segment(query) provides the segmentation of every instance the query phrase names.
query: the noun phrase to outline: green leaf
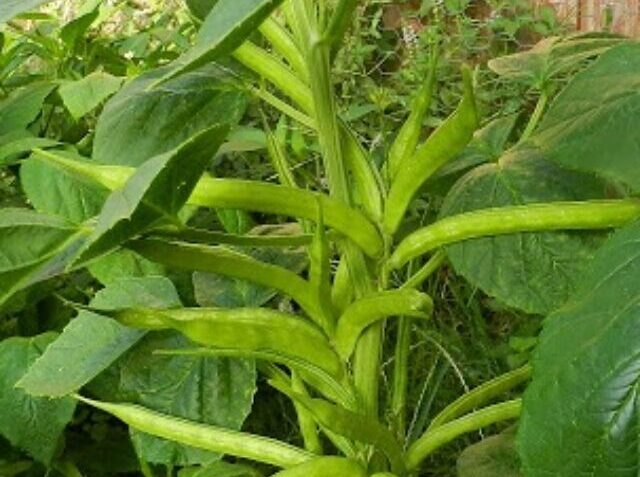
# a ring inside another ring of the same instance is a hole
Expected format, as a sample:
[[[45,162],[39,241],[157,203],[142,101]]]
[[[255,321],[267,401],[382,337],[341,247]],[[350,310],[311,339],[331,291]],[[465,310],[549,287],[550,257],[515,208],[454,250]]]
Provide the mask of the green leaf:
[[[189,349],[194,345],[173,330],[148,335],[91,384],[89,389],[101,399],[120,402],[133,401],[153,410],[197,422],[215,425],[231,429],[239,429],[250,412],[256,387],[256,373],[253,361],[183,355],[179,356],[155,354],[160,350]],[[169,465],[187,465],[206,464],[218,459],[219,455],[132,430],[133,443],[139,456],[148,462]]]
[[[510,78],[525,79],[538,87],[543,87],[549,80],[578,66],[585,60],[603,53],[608,49],[625,40],[621,37],[605,34],[578,34],[567,38],[553,37],[546,38],[542,40],[529,50],[489,60],[488,66],[497,74]]]
[[[546,232],[513,234],[469,240],[445,247],[453,268],[474,285],[508,305],[530,313],[547,313],[561,306],[573,291],[582,271],[599,243],[600,233],[572,232]],[[546,160],[533,148],[517,148],[505,154],[497,163],[480,166],[463,176],[451,190],[445,200],[440,215],[447,216],[490,207],[570,200],[583,200],[603,198],[604,185],[591,176],[564,170]]]
[[[228,133],[228,126],[215,125],[201,132],[175,149],[157,156],[141,165],[126,183],[123,189],[114,191],[107,200],[93,232],[78,258],[79,261],[91,259],[112,249],[141,232],[162,217],[174,220],[194,189],[204,170]]]
[[[15,387],[16,383],[30,366],[56,337],[56,333],[47,333],[31,338],[14,337],[0,342],[0,407],[0,434],[4,435],[14,446],[24,449],[36,459],[48,465],[56,455],[61,442],[62,433],[73,415],[76,403],[70,398],[57,399],[37,398],[28,395],[22,390]]]
[[[0,24],[7,22],[19,14],[35,9],[42,4],[51,0],[3,0],[0,6]]]
[[[46,82],[44,83],[37,83],[15,90],[7,97],[0,102],[0,136],[16,130],[24,130],[35,121],[40,114],[45,100],[57,86],[53,83]],[[4,7],[0,6],[0,23],[2,18],[1,14]]]
[[[95,72],[79,80],[71,82],[63,83],[58,90],[58,92],[65,106],[74,118],[78,120],[96,108],[104,101],[119,90],[123,83],[124,78],[119,78],[103,72]]]
[[[82,7],[77,9],[76,13],[78,16],[64,25],[61,29],[59,34],[60,38],[68,49],[73,50],[79,38],[83,37],[94,22],[98,18],[100,11],[99,9],[100,1],[92,0],[89,3],[83,2]]]
[[[186,0],[186,3],[191,12],[200,20],[204,20],[211,10],[219,0]]]
[[[531,139],[542,149],[548,158],[566,167],[583,171],[591,171],[610,179],[630,185],[636,191],[640,190],[640,171],[638,155],[638,135],[637,118],[640,113],[640,44],[632,42],[623,44],[609,50],[588,68],[574,77],[552,104]]]
[[[113,252],[94,261],[87,267],[92,276],[105,285],[115,282],[125,278],[140,278],[150,276],[165,276],[165,270],[162,266],[152,262],[129,250],[121,249]]]
[[[0,208],[0,305],[4,303],[13,293],[37,281],[41,281],[61,271],[57,265],[58,260],[64,262],[66,251],[73,248],[74,240],[78,233],[76,226],[59,218],[39,214],[27,209]]]
[[[31,134],[25,131],[23,135],[19,131],[20,137],[15,137],[15,133],[10,133],[0,137],[0,166],[10,165],[18,161],[21,155],[25,154],[36,148],[40,148],[44,149],[60,145],[58,141],[46,138],[33,137]]]
[[[145,332],[128,328],[110,319],[83,310],[66,328],[63,332],[34,364],[20,381],[19,386],[32,395],[39,396],[59,397],[77,391],[109,366],[143,337]],[[148,277],[139,279],[134,278],[121,280],[110,285],[96,294],[90,305],[104,309],[120,308],[128,306],[144,306],[152,308],[163,308],[181,305],[173,284],[168,279],[161,277]]]
[[[524,406],[518,434],[518,448],[525,476],[540,476],[573,477],[577,475],[592,475],[600,477],[636,477],[640,469],[640,446],[638,388],[640,381],[640,361],[639,357],[640,321],[640,222],[636,222],[615,233],[597,253],[590,267],[583,275],[579,290],[565,306],[547,318],[533,360],[533,380],[524,397]]]
[[[195,45],[171,65],[174,69],[168,72],[163,79],[165,80],[195,69],[230,53],[246,40],[283,0],[218,0],[213,8],[209,13],[200,29]]]
[[[81,223],[97,215],[100,211],[108,196],[108,192],[100,187],[78,181],[51,165],[50,165],[33,157],[23,163],[20,170],[21,185],[28,199],[35,209],[43,213],[57,215],[75,223]],[[77,154],[58,151],[57,154],[62,154],[72,158],[77,158]]]
[[[145,73],[129,83],[107,102],[96,127],[93,157],[99,163],[125,165],[137,167],[150,158],[174,149],[191,137],[215,124],[225,123],[231,125],[237,123],[243,115],[247,97],[226,79],[224,70],[215,64],[165,83],[160,87],[150,88],[151,84],[168,72],[166,67]]]
[[[484,438],[483,440],[466,448],[459,457],[457,461],[457,477],[521,477],[522,475],[519,470],[520,464],[516,450],[515,441],[515,435],[516,427],[511,427],[500,434]]]

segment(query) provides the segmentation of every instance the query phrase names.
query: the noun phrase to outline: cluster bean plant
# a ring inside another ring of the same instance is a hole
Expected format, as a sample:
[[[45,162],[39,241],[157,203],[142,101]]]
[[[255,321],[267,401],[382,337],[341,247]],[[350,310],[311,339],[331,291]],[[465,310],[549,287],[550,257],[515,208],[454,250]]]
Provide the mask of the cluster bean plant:
[[[0,343],[0,449],[22,449],[23,459],[0,456],[0,475],[22,475],[36,460],[41,468],[67,476],[109,474],[120,462],[93,463],[110,445],[134,456],[125,472],[187,476],[396,477],[431,475],[430,458],[453,440],[482,429],[504,431],[476,445],[457,469],[462,477],[487,475],[632,477],[640,473],[639,384],[640,364],[640,198],[640,44],[607,34],[546,38],[530,50],[490,61],[490,68],[507,81],[526,81],[538,98],[536,108],[526,117],[481,118],[473,69],[463,65],[457,76],[457,105],[429,135],[423,128],[436,87],[441,40],[430,44],[427,72],[400,128],[385,136],[383,159],[374,158],[342,113],[349,107],[336,92],[335,61],[358,12],[359,0],[190,0],[190,18],[199,31],[190,47],[174,35],[164,43],[145,37],[157,55],[128,81],[105,77],[104,68],[121,66],[136,53],[133,42],[98,71],[70,90],[59,77],[74,73],[73,60],[92,47],[81,38],[102,10],[96,4],[79,18],[86,25],[48,42],[51,51],[69,60],[55,78],[14,90],[0,104],[1,166],[16,177],[26,199],[0,209],[0,302],[4,317],[20,316],[37,329],[45,306],[73,316],[61,330],[35,334],[26,329]],[[434,300],[424,285],[445,263],[472,286],[513,310],[546,317],[531,361],[460,395],[417,429],[408,397],[413,386],[409,367],[430,365],[412,360],[414,324],[433,320]],[[272,180],[228,177],[219,166],[221,154],[246,146],[246,129],[239,125],[248,107],[267,153]],[[272,390],[257,397],[281,395],[294,409],[296,436],[289,439],[271,428],[264,436],[242,427],[252,407],[257,377]],[[41,119],[43,100],[57,90],[77,126],[54,140],[32,125]],[[0,22],[8,22],[43,2],[2,0]],[[417,203],[442,186],[447,192],[435,211],[422,218]],[[282,124],[314,140],[296,159]],[[85,425],[103,444],[90,452],[80,436]],[[55,47],[68,38],[86,50],[72,55]],[[86,115],[111,96],[97,119]],[[388,380],[381,380],[387,359],[391,367]]]

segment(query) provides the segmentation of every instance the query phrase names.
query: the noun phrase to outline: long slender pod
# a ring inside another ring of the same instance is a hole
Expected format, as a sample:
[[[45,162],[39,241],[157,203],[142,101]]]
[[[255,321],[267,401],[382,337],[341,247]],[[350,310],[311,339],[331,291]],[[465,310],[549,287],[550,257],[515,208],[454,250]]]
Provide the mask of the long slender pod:
[[[465,68],[463,74],[464,95],[458,107],[437,130],[433,132],[424,144],[418,147],[413,158],[402,161],[402,167],[398,171],[392,183],[385,209],[383,227],[390,236],[396,231],[402,220],[411,201],[424,182],[446,163],[458,155],[466,147],[478,125],[478,120],[471,72]]]
[[[352,240],[367,254],[374,257],[381,256],[383,249],[383,243],[379,231],[362,213],[324,194],[285,186],[246,180],[212,178],[204,175],[199,181],[187,204],[205,207],[241,209],[303,218],[313,221],[317,219],[317,204],[320,203],[325,223]],[[115,166],[100,166],[88,161],[71,159],[51,151],[37,150],[36,154],[39,159],[59,168],[79,179],[99,184],[111,190],[121,188],[134,172],[134,168]]]
[[[504,374],[477,387],[460,397],[450,404],[433,419],[430,424],[429,429],[433,429],[446,423],[476,408],[484,405],[491,400],[525,382],[531,378],[532,367],[529,364]]]
[[[388,264],[390,268],[399,268],[410,260],[442,246],[475,238],[516,233],[562,230],[582,230],[615,228],[640,217],[640,199],[599,200],[578,202],[554,202],[483,209],[447,217],[412,233],[401,242],[390,257]]]
[[[495,423],[516,418],[520,415],[522,404],[520,398],[491,406],[467,415],[426,432],[413,444],[409,448],[405,456],[407,468],[411,471],[416,470],[424,459],[442,446],[462,435],[482,428]]]
[[[203,424],[159,413],[134,404],[120,404],[97,401],[80,396],[76,396],[80,401],[111,414],[135,429],[148,434],[202,449],[265,463],[283,468],[290,468],[301,464],[314,458],[314,454],[280,441],[251,434]]]

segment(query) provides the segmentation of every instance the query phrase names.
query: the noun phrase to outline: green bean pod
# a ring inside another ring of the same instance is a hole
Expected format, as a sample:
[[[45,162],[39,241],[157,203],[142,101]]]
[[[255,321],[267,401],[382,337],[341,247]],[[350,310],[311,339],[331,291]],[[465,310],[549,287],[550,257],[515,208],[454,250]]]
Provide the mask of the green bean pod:
[[[295,467],[276,473],[271,477],[367,477],[367,474],[363,467],[355,461],[339,457],[327,456],[329,457],[319,457]]]
[[[382,202],[383,198],[382,186],[381,188],[373,166],[368,158],[367,154],[363,149],[354,134],[343,121],[339,122],[342,147],[344,159],[348,171],[351,176],[354,189],[354,203],[360,206],[370,219],[379,224],[382,218],[383,208]]]
[[[362,213],[324,194],[305,190],[255,181],[213,178],[205,175],[200,179],[187,203],[191,205],[214,208],[226,208],[248,210],[304,218],[313,221],[317,219],[317,204],[319,200],[325,222],[329,226],[352,240],[370,257],[382,256],[383,244],[379,231]],[[97,183],[111,190],[121,188],[134,172],[134,168],[118,166],[99,166],[88,161],[72,160],[51,151],[36,150],[37,157],[82,180]]]
[[[577,202],[554,202],[501,207],[483,209],[447,217],[414,232],[405,238],[398,246],[389,259],[388,266],[393,269],[401,267],[410,260],[442,246],[475,238],[517,233],[566,230],[582,230],[615,228],[640,217],[640,199],[621,199],[619,200],[600,200]]]
[[[415,152],[413,159],[404,160],[393,181],[386,204],[383,221],[383,228],[390,235],[394,234],[401,222],[412,199],[424,182],[446,163],[461,153],[471,139],[478,125],[478,119],[472,82],[472,73],[467,69],[463,69],[464,95],[456,110],[445,121]]]
[[[210,425],[206,425],[159,413],[134,404],[120,404],[96,401],[79,396],[75,397],[85,403],[109,413],[135,429],[148,434],[201,449],[269,464],[282,468],[289,468],[297,466],[314,458],[314,454],[285,443],[272,439]]]
[[[295,360],[306,361],[324,371],[339,381],[344,377],[343,365],[323,333],[314,325],[296,316],[265,308],[180,308],[167,310],[143,309],[126,309],[116,312],[115,318],[126,325],[144,328],[157,328],[161,323],[180,332],[197,344],[218,348],[274,353],[290,357]]]
[[[286,29],[273,17],[268,17],[258,28],[261,34],[266,38],[276,51],[284,57],[289,64],[303,79],[307,80],[308,74],[305,61],[294,40]]]
[[[309,271],[309,282],[318,303],[325,318],[323,322],[328,324],[324,331],[331,335],[334,333],[335,319],[335,313],[332,306],[331,297],[330,256],[330,248],[325,231],[322,210],[318,203],[318,217],[316,220],[316,228],[313,240],[311,244],[308,248],[308,252],[310,264]]]
[[[292,297],[312,319],[322,326],[327,326],[321,307],[313,293],[309,283],[299,276],[285,268],[259,261],[251,257],[222,246],[207,246],[166,241],[157,239],[141,239],[127,243],[128,247],[148,259],[164,265],[181,269],[204,271],[242,279],[278,290]]]
[[[415,442],[408,449],[405,456],[408,471],[415,471],[423,460],[439,448],[460,436],[498,422],[518,418],[523,404],[520,399],[516,399],[491,406],[479,410],[426,432]]]
[[[529,364],[504,374],[484,383],[465,394],[450,404],[432,420],[428,429],[430,430],[440,426],[464,414],[484,405],[493,399],[527,381],[531,378],[532,367]]]
[[[312,241],[313,236],[309,234],[270,234],[260,235],[254,234],[240,235],[189,227],[184,228],[169,228],[155,229],[149,233],[153,237],[162,238],[185,242],[214,245],[232,245],[246,247],[299,247],[309,245]]]
[[[342,256],[339,261],[334,277],[331,293],[331,299],[334,306],[339,313],[342,313],[352,301],[354,297],[354,288],[351,279],[347,262],[346,257]]]
[[[232,56],[243,65],[271,83],[291,99],[307,113],[313,112],[313,100],[308,86],[301,80],[285,65],[272,55],[265,50],[248,41],[246,41],[232,53]]]
[[[426,319],[430,317],[433,307],[433,302],[429,296],[414,289],[403,289],[378,292],[358,300],[347,307],[339,319],[334,341],[335,347],[342,358],[346,360],[350,357],[360,336],[366,328],[379,321],[391,316],[409,316]]]
[[[397,136],[389,149],[388,158],[388,170],[389,176],[392,180],[401,168],[404,163],[411,160],[411,156],[414,152],[419,142],[422,129],[422,124],[431,104],[436,81],[437,54],[432,52],[426,79],[419,90],[417,95],[411,106],[411,111],[408,118],[402,126]]]
[[[393,473],[401,475],[405,473],[405,467],[402,450],[390,431],[373,418],[363,414],[352,412],[321,399],[314,399],[299,394],[290,389],[283,386],[279,383],[271,383],[278,389],[288,396],[308,409],[320,425],[338,434],[355,441],[373,445],[384,453],[388,459]]]

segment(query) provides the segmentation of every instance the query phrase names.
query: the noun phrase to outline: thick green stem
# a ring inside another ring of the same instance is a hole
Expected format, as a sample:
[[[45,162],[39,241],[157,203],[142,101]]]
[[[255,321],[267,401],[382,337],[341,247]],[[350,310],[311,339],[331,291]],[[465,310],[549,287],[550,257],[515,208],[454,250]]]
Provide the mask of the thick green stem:
[[[520,398],[491,406],[480,410],[426,432],[409,448],[406,454],[406,465],[409,470],[416,470],[425,458],[444,445],[464,434],[475,431],[492,424],[506,420],[514,419],[520,416],[522,404]]]
[[[351,196],[345,168],[341,139],[340,128],[332,85],[330,67],[330,45],[323,41],[323,36],[302,4],[298,2],[294,7],[298,25],[306,25],[309,31],[306,50],[307,51],[309,76],[318,135],[331,195],[347,204],[351,204]],[[355,385],[367,413],[377,416],[378,408],[379,368],[382,330],[381,323],[368,328],[359,340],[354,359],[353,368]],[[350,276],[354,281],[354,289],[357,297],[366,296],[374,290],[362,251],[350,243],[346,243],[343,248],[347,260]]]
[[[392,391],[391,412],[393,426],[396,436],[399,440],[403,439],[406,433],[406,409],[408,389],[408,367],[411,338],[411,318],[404,316],[399,318],[394,357],[394,365]]]
[[[430,251],[449,244],[475,238],[516,233],[561,230],[582,230],[615,228],[640,217],[640,199],[622,199],[575,202],[556,202],[492,208],[475,211],[447,217],[411,234],[400,243],[390,258],[388,264],[391,269],[399,268],[410,260]]]

